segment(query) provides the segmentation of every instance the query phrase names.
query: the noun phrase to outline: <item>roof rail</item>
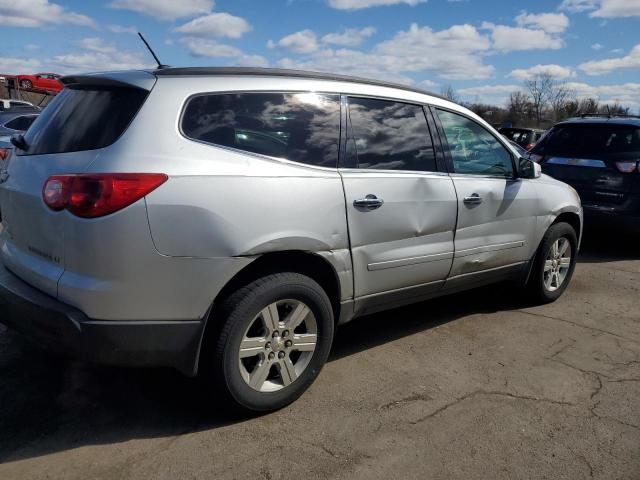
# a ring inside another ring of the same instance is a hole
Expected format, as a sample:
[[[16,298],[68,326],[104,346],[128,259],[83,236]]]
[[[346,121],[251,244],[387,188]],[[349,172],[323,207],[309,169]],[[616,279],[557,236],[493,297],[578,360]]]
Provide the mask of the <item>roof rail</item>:
[[[580,118],[595,117],[600,117],[611,118],[615,117],[624,118],[640,118],[640,116],[638,115],[627,114],[605,113],[586,113],[584,114],[579,114]]]

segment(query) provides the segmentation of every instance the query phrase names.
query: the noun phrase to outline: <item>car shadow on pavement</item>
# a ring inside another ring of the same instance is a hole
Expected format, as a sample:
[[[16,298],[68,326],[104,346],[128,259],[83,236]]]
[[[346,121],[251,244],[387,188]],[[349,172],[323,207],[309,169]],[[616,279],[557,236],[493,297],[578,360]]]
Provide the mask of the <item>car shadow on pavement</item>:
[[[0,324],[0,464],[90,445],[102,445],[137,439],[168,437],[217,428],[250,420],[255,417],[232,412],[223,405],[212,403],[199,382],[167,369],[127,369],[92,366],[55,357],[32,346]],[[530,306],[513,290],[500,288],[501,296],[495,295],[496,287],[490,286],[361,318],[339,328],[330,359],[334,361],[416,333],[425,331],[468,315],[518,309]],[[579,261],[603,262],[640,257],[640,252],[630,244],[621,249],[619,236],[612,242],[606,241],[607,235],[602,238],[585,236],[585,246]]]
[[[619,226],[597,224],[590,226],[586,226],[583,235],[583,239],[579,259],[580,263],[603,263],[615,261],[636,260],[640,259],[640,233],[636,232],[630,232],[629,230]]]

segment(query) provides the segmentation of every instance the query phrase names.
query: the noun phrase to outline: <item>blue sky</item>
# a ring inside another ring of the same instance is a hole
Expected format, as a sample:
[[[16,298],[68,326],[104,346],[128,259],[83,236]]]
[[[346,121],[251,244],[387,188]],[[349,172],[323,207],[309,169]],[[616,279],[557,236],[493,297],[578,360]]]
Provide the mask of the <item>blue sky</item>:
[[[152,66],[152,60],[134,34],[142,30],[164,63],[179,66],[204,65],[250,65],[322,70],[398,81],[438,91],[445,85],[452,85],[464,100],[503,103],[510,92],[522,87],[523,81],[545,71],[570,84],[578,96],[595,96],[606,101],[619,100],[636,110],[640,109],[640,0],[529,0],[525,1],[469,0],[179,0],[0,0],[0,21],[3,43],[0,53],[0,73],[20,73],[47,71],[66,73]]]

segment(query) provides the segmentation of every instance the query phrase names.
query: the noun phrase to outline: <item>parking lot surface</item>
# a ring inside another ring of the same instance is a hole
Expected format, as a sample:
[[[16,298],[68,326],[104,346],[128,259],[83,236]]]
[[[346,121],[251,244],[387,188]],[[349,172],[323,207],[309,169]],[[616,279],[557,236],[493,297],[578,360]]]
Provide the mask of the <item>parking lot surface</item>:
[[[130,370],[90,366],[58,359],[39,351],[0,325],[0,479],[247,478],[415,478],[446,479],[457,478],[640,479],[640,239],[620,232],[589,231],[571,286],[560,300],[548,306],[529,306],[502,284],[359,319],[339,329],[332,356],[316,383],[297,403],[276,413],[255,417],[238,417],[207,401],[197,382],[167,370]]]

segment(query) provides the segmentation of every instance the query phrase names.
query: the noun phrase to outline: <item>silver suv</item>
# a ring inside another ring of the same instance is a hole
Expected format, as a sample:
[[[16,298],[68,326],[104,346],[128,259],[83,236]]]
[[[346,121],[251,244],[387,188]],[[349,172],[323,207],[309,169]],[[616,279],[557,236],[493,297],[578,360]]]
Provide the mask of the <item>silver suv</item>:
[[[202,374],[224,396],[248,410],[276,410],[299,397],[318,375],[329,354],[336,326],[359,316],[498,281],[516,281],[541,303],[555,300],[565,290],[573,272],[582,226],[582,211],[578,195],[569,186],[540,174],[539,165],[518,157],[504,138],[472,112],[437,96],[402,86],[335,75],[264,69],[170,68],[64,77],[65,88],[43,112],[24,136],[14,137],[15,153],[2,163],[0,193],[3,228],[0,239],[0,320],[53,348],[101,363],[174,367],[188,375]]]

